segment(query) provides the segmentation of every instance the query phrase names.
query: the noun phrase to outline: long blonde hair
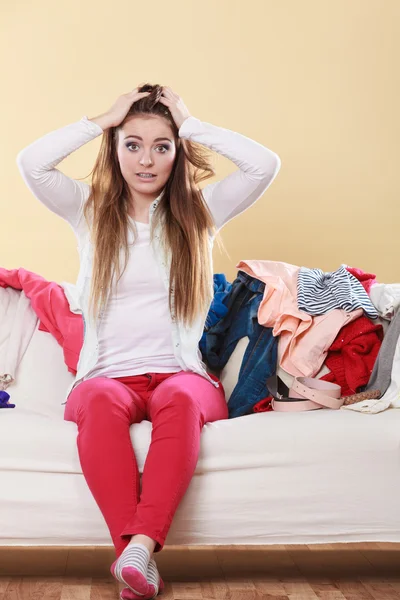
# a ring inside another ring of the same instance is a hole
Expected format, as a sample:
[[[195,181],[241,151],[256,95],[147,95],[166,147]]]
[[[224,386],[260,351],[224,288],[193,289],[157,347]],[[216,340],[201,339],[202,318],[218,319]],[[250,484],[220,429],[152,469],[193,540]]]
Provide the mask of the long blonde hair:
[[[216,231],[212,216],[197,185],[201,181],[211,178],[215,173],[209,161],[208,152],[203,146],[179,137],[177,127],[167,107],[158,101],[162,92],[162,86],[145,84],[138,90],[152,92],[133,104],[123,122],[117,127],[106,129],[103,135],[100,150],[93,169],[91,192],[84,208],[84,214],[87,221],[91,223],[91,233],[94,246],[93,269],[90,296],[90,308],[95,319],[107,301],[115,274],[118,282],[126,268],[129,256],[128,241],[128,223],[135,228],[128,219],[129,191],[120,169],[117,154],[117,132],[132,115],[148,114],[159,115],[167,120],[174,134],[176,147],[176,155],[172,170],[152,219],[152,231],[158,223],[162,224],[162,245],[171,252],[169,303],[170,312],[172,307],[172,292],[175,316],[187,326],[191,325],[200,312],[204,314],[212,301],[213,277],[209,254],[209,233],[215,235],[220,247],[225,249]],[[121,272],[120,257],[121,247],[124,252],[124,265]]]

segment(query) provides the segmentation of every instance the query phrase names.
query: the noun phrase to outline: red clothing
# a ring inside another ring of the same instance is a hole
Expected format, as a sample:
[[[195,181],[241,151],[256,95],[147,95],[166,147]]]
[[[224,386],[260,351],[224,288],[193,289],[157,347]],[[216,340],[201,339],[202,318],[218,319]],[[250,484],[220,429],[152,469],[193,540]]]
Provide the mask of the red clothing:
[[[159,552],[163,546],[175,512],[191,480],[198,461],[202,428],[205,423],[228,419],[228,409],[222,384],[218,388],[197,373],[181,371],[177,373],[151,373],[118,378],[108,378],[97,377],[81,382],[72,392],[67,401],[63,419],[77,423],[79,434],[77,438],[79,456],[83,474],[108,526],[118,558],[134,534],[144,534],[156,540],[155,552]],[[129,433],[130,425],[148,419],[152,424],[152,441],[147,456],[140,490],[140,476]],[[220,381],[216,376],[210,375],[214,381]]]
[[[71,312],[69,304],[62,287],[58,283],[48,281],[39,275],[26,270],[22,268],[9,270],[0,267],[0,286],[23,290],[26,296],[30,299],[32,308],[40,320],[39,329],[52,334],[63,349],[65,363],[71,373],[76,374],[79,357],[83,342],[83,321],[82,316]]]
[[[367,384],[374,366],[383,338],[383,329],[381,325],[375,325],[367,317],[363,316],[342,328],[329,350],[325,363],[331,372],[320,379],[341,385],[342,391],[342,396],[348,396],[357,393],[361,387]]]
[[[253,407],[253,413],[262,412],[266,412],[271,411],[273,410],[272,405],[272,396],[269,396],[262,399],[256,403]]]

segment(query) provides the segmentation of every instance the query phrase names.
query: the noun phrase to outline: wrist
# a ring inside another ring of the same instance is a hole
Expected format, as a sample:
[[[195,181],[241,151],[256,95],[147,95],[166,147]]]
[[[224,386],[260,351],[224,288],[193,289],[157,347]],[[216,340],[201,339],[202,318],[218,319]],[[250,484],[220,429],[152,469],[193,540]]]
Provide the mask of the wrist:
[[[94,118],[90,118],[89,120],[96,124],[100,126],[103,131],[113,126],[113,125],[110,120],[110,117],[106,115],[108,114],[103,114]]]
[[[188,118],[189,118],[193,115],[187,115],[187,116],[183,118],[179,125],[178,129],[180,130],[181,128]]]

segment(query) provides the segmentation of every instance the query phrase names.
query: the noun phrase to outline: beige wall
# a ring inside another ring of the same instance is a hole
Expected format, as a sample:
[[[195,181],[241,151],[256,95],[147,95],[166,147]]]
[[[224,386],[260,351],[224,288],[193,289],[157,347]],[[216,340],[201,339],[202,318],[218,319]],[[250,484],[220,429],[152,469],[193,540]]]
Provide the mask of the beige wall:
[[[74,235],[68,224],[45,208],[30,193],[19,174],[15,160],[18,151],[40,135],[86,116],[93,117],[109,108],[118,96],[144,81],[169,86],[181,95],[193,116],[250,136],[278,153],[283,161],[280,173],[264,196],[248,211],[231,221],[221,232],[231,258],[214,249],[215,272],[224,272],[231,281],[235,276],[237,262],[242,259],[272,259],[334,271],[342,262],[376,273],[380,281],[400,281],[399,241],[399,110],[400,0],[163,0],[142,1],[48,0],[2,2],[0,48],[2,58],[1,147],[1,212],[0,265],[7,268],[24,267],[56,281],[74,281],[79,267]],[[97,138],[61,163],[61,170],[73,177],[84,177],[90,172],[101,140]],[[236,168],[229,160],[213,154],[218,180]]]

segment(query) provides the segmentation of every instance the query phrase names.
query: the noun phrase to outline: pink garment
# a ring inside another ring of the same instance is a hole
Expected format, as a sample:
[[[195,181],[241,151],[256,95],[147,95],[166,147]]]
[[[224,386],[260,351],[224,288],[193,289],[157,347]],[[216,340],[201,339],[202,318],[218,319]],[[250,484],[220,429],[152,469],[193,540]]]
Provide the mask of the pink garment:
[[[75,375],[83,340],[83,321],[81,315],[71,312],[69,304],[62,287],[54,282],[49,282],[39,275],[21,268],[9,270],[0,267],[0,286],[23,290],[26,296],[30,299],[32,308],[40,320],[39,330],[51,333],[63,349],[65,363],[69,371]]]
[[[314,317],[298,308],[297,297],[297,280],[300,267],[282,262],[262,260],[244,260],[237,263],[236,268],[243,271],[265,283],[264,297],[260,304],[258,312],[258,322],[263,326],[273,328],[273,333],[275,337],[279,336],[278,347],[278,362],[282,369],[294,376],[315,376],[323,364],[329,349],[342,327],[364,314],[361,308],[350,312],[340,309],[335,309],[323,315]]]

